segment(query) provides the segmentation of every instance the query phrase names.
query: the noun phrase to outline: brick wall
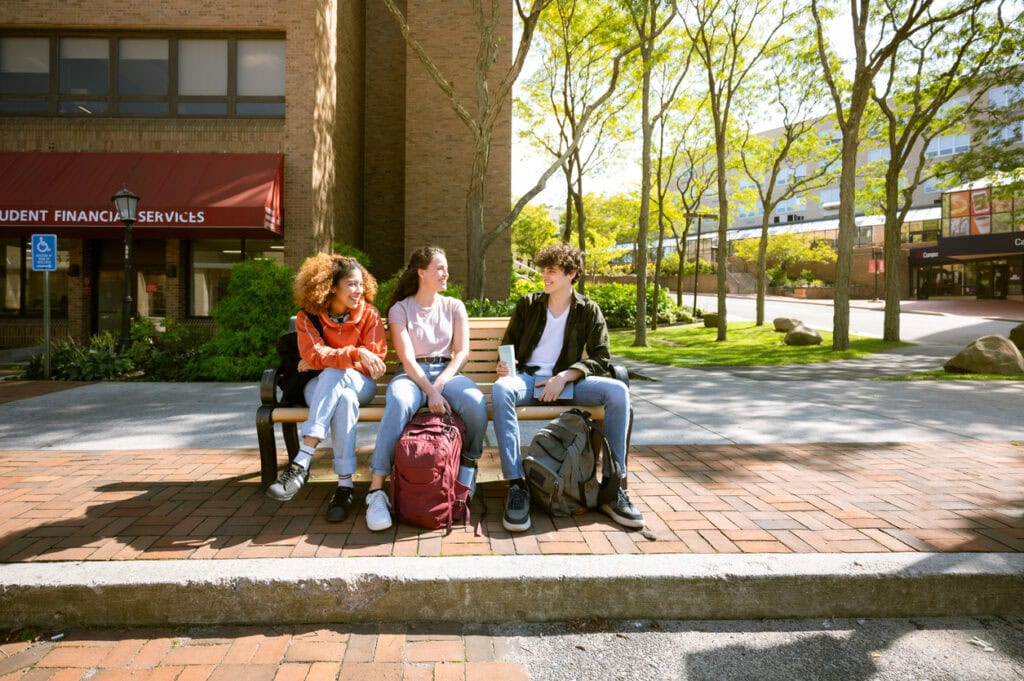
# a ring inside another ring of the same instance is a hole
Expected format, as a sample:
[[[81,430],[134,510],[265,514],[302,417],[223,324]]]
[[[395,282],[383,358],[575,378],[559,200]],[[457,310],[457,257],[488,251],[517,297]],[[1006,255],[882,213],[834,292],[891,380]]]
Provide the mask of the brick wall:
[[[366,6],[365,77],[365,111],[363,179],[364,204],[363,225],[360,243],[371,259],[373,272],[380,278],[386,278],[405,265],[405,120],[406,96],[405,87],[406,71],[405,44],[395,21],[381,2],[371,2]],[[405,10],[405,2],[398,2],[400,9]]]
[[[386,257],[385,273],[403,265],[408,252],[426,243],[437,244],[447,251],[454,282],[465,285],[467,276],[465,197],[470,177],[473,149],[473,137],[413,52],[404,50],[405,95],[374,82],[379,75],[372,66],[378,52],[382,59],[393,60],[400,36],[395,28],[387,29],[385,20],[395,22],[376,2],[368,6],[368,56],[367,164],[382,164],[366,177],[378,181],[372,191],[367,190],[367,244],[378,238],[385,220],[394,220],[400,208],[405,231],[400,244],[395,234],[387,234],[387,247],[372,247]],[[477,44],[475,22],[469,3],[410,0],[404,4],[411,30],[447,80],[454,84],[464,106],[472,110],[475,105],[475,69]],[[485,228],[490,228],[509,211],[511,192],[511,106],[507,101],[495,129],[486,184]],[[506,233],[492,245],[487,254],[487,296],[498,297],[508,294],[507,274],[511,268],[510,235]],[[504,10],[498,29],[502,47],[491,77],[503,75],[511,61],[511,8],[499,3]],[[381,114],[378,122],[371,118],[370,106],[377,106],[369,90],[383,87],[388,97],[374,113]],[[380,175],[398,167],[404,168],[404,178]],[[405,140],[401,152],[393,146],[394,139]],[[380,34],[380,44],[370,35],[371,27]],[[378,148],[384,148],[386,159],[375,157]],[[404,134],[397,122],[405,120]],[[385,202],[384,206],[371,206],[374,201]],[[400,152],[405,163],[398,166]]]
[[[62,119],[0,119],[0,149],[11,151],[100,151],[285,153],[284,201],[286,262],[295,265],[320,246],[330,247],[337,215],[334,204],[335,162],[333,127],[339,122],[334,111],[339,77],[350,90],[349,80],[361,84],[361,71],[348,63],[339,69],[334,55],[339,21],[346,21],[347,50],[353,50],[351,35],[362,32],[348,24],[360,20],[361,0],[295,0],[285,3],[262,0],[222,0],[216,3],[199,3],[183,0],[144,3],[113,0],[70,2],[63,0],[7,0],[0,4],[0,25],[6,27],[123,30],[270,31],[286,34],[286,116],[284,120]],[[359,170],[347,167],[342,174],[350,188]],[[351,149],[340,161],[353,165]],[[314,172],[314,158],[321,162],[321,172]],[[354,115],[346,111],[345,124],[350,123]]]

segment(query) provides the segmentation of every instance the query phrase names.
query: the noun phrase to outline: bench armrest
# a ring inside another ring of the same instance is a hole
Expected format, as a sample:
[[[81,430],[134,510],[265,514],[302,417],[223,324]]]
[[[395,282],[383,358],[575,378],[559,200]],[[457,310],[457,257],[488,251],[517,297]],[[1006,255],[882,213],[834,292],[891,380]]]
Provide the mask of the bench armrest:
[[[266,368],[263,373],[260,382],[260,398],[262,406],[278,406],[279,404],[277,397],[277,378],[278,368]]]

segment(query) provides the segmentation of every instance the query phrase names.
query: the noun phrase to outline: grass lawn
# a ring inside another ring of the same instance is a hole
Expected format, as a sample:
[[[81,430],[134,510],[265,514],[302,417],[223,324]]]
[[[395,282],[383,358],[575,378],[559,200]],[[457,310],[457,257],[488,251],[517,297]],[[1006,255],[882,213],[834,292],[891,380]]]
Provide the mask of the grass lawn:
[[[648,330],[648,348],[633,347],[634,330],[610,331],[611,352],[616,355],[656,364],[682,366],[766,366],[823,362],[864,357],[893,348],[912,344],[854,336],[850,336],[850,349],[843,351],[832,351],[832,333],[819,330],[823,340],[818,346],[788,346],[783,343],[784,333],[774,331],[771,323],[758,327],[752,322],[728,323],[728,341],[717,342],[717,328],[705,328],[703,324],[663,327],[655,331]]]

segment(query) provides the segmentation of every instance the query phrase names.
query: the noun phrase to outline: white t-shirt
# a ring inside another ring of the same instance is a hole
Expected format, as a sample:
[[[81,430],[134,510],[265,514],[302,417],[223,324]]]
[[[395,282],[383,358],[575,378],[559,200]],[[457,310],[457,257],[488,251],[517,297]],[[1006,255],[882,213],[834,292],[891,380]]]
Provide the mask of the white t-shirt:
[[[550,377],[553,373],[553,368],[561,353],[564,341],[564,337],[569,308],[567,307],[559,317],[555,317],[550,310],[546,310],[547,320],[541,338],[527,363],[538,368],[536,376]]]
[[[426,308],[422,306],[411,296],[401,300],[391,307],[388,313],[388,323],[393,327],[397,325],[405,326],[411,339],[414,353],[416,357],[452,356],[451,347],[455,325],[468,318],[465,306],[462,301],[452,297],[438,295],[431,306]]]

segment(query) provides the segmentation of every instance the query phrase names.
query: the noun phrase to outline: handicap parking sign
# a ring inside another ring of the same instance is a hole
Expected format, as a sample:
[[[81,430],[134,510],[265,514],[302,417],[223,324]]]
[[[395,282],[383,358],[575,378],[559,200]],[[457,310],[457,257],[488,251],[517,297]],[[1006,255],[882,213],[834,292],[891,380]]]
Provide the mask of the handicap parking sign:
[[[32,265],[32,271],[57,271],[57,242],[56,235],[52,234],[32,234],[31,239]]]

